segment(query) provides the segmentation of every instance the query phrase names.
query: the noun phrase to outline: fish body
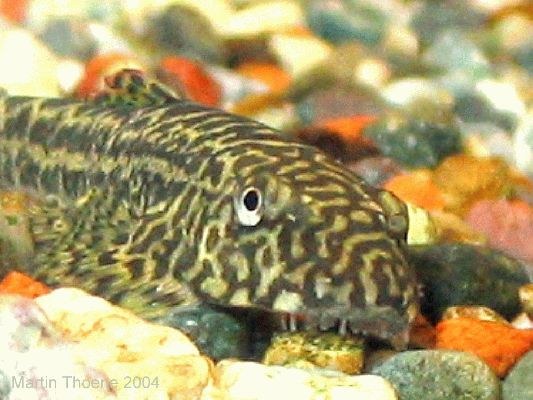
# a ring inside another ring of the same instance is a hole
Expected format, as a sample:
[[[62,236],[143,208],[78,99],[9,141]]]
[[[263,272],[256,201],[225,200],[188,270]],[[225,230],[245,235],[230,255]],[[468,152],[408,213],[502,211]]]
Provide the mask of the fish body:
[[[406,206],[389,193],[366,185],[360,178],[317,149],[294,140],[258,122],[180,100],[141,106],[0,95],[0,185],[7,190],[24,190],[34,201],[27,211],[33,251],[25,271],[52,286],[76,286],[128,308],[149,319],[176,307],[204,302],[227,306],[254,307],[291,316],[298,315],[308,326],[325,329],[337,326],[340,331],[364,332],[390,341],[403,333],[417,311],[416,281],[404,255],[407,221]]]

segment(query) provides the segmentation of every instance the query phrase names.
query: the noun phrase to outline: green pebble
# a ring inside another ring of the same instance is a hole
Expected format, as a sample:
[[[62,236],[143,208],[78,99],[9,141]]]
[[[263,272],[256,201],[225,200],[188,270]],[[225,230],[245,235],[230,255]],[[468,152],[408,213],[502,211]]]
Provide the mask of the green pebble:
[[[365,2],[353,0],[337,0],[326,2],[319,0],[312,0],[306,4],[307,8],[307,21],[310,28],[317,34],[327,40],[335,44],[353,41],[358,41],[368,45],[375,45],[382,39],[386,25],[387,17],[379,8]]]
[[[449,30],[442,33],[428,49],[422,54],[422,60],[430,67],[435,68],[443,72],[448,71],[460,71],[469,77],[475,80],[489,76],[491,69],[491,65],[479,46],[470,40],[467,35],[462,32],[454,30]]]
[[[147,39],[155,42],[156,45],[165,51],[200,60],[215,63],[224,61],[225,57],[225,50],[223,47],[222,40],[215,31],[208,19],[193,9],[185,6],[174,5],[166,8],[159,14],[151,19],[149,25]]]
[[[503,383],[503,400],[529,400],[533,399],[533,351],[529,351],[526,355],[522,357],[520,361],[515,365],[506,378]]]
[[[450,2],[428,1],[423,3],[414,16],[411,21],[411,25],[424,45],[431,43],[441,37],[443,31],[453,28],[464,31],[471,31],[476,29],[480,29],[485,22],[486,17],[469,6],[469,2]]]
[[[364,135],[374,140],[382,154],[392,158],[406,166],[413,167],[434,167],[445,157],[461,151],[461,140],[459,131],[451,126],[419,120],[410,120],[397,122],[384,120],[369,127],[364,131]]]
[[[246,357],[249,347],[248,332],[246,324],[228,313],[217,310],[206,305],[200,305],[188,308],[178,308],[172,311],[164,317],[152,322],[159,323],[176,328],[188,335],[195,343],[199,347],[200,351],[217,360],[226,358],[239,357]]]
[[[423,399],[440,400],[500,400],[500,383],[498,379],[486,364],[476,356],[465,352],[436,350],[421,350],[399,353],[373,369],[372,374],[380,375],[389,381],[398,392],[400,400],[419,400]]]
[[[421,302],[421,308],[423,313],[435,321],[439,320],[442,314],[448,307],[460,305],[481,305],[492,309],[509,319],[520,311],[519,288],[529,281],[524,265],[511,257],[495,250],[483,247],[464,244],[437,244],[439,245],[413,246],[409,248],[409,262],[415,269],[423,289],[423,296]]]
[[[457,95],[455,100],[454,111],[457,117],[467,123],[489,123],[494,124],[500,128],[509,131],[513,131],[516,127],[517,122],[515,116],[510,113],[496,110],[494,108],[489,102],[490,101],[479,94],[470,92],[464,92]]]

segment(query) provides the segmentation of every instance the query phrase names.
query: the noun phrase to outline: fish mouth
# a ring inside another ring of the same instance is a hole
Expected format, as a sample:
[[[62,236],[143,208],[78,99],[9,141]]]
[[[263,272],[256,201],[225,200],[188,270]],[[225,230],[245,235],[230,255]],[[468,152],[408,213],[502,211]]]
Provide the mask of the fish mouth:
[[[359,335],[388,343],[398,350],[403,350],[408,346],[410,319],[407,315],[402,315],[392,307],[384,306],[368,306],[363,308],[334,307],[311,309],[304,312],[285,312],[279,313],[279,328],[283,331],[334,331],[341,336],[352,335]]]

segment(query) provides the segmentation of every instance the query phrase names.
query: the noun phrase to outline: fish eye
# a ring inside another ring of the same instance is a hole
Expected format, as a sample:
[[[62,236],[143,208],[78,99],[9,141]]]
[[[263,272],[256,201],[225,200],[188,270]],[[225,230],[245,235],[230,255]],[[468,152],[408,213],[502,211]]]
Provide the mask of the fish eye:
[[[261,191],[255,187],[249,187],[244,189],[235,201],[235,208],[238,219],[241,224],[245,226],[255,226],[260,222],[262,215],[263,201]]]
[[[404,215],[400,214],[393,214],[388,219],[388,226],[389,232],[393,234],[399,238],[404,239],[408,228],[408,220]]]

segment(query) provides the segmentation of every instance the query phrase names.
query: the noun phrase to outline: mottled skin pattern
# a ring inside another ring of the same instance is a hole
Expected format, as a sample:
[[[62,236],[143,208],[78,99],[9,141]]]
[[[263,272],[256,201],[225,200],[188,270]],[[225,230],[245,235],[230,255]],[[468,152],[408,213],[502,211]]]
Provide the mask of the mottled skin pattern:
[[[361,331],[393,342],[401,337],[417,310],[416,282],[402,252],[408,223],[405,206],[390,194],[367,186],[361,179],[313,147],[295,141],[259,123],[180,100],[163,105],[142,107],[78,102],[67,100],[0,96],[0,181],[3,188],[26,190],[36,201],[30,212],[30,227],[35,249],[26,271],[50,285],[73,285],[102,296],[147,317],[154,317],[174,306],[204,302],[235,306],[250,306],[300,315],[306,327]],[[248,212],[243,203],[243,193],[250,190],[261,196],[256,226],[243,224],[238,210]],[[286,323],[294,325],[296,319],[287,317]]]

